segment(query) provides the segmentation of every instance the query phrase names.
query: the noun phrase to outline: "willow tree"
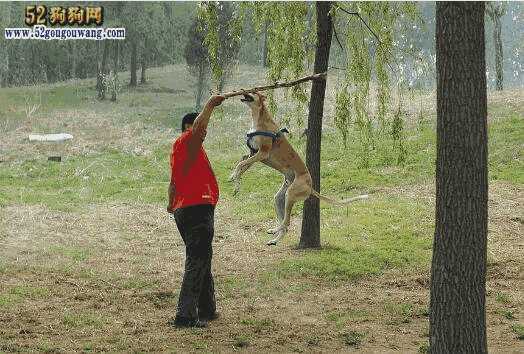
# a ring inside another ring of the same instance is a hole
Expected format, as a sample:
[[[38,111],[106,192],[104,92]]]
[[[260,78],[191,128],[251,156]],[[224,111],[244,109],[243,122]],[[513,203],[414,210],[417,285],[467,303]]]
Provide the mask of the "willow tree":
[[[416,5],[412,3],[369,3],[363,2],[341,3],[316,3],[316,11],[308,16],[308,2],[256,2],[238,5],[236,31],[231,32],[239,41],[243,10],[250,9],[253,13],[254,26],[259,34],[265,31],[267,42],[267,77],[270,82],[290,80],[308,74],[308,63],[315,56],[314,71],[328,68],[332,24],[341,22],[345,25],[338,29],[343,38],[346,67],[341,71],[330,71],[331,80],[336,86],[336,112],[333,118],[343,141],[347,140],[350,134],[355,134],[361,145],[359,158],[363,167],[369,166],[373,156],[380,156],[382,163],[402,163],[406,153],[403,143],[403,112],[400,97],[393,108],[391,92],[401,84],[400,75],[394,72],[395,57],[398,51],[395,47],[395,36],[401,34],[407,23],[412,24],[416,19]],[[307,156],[307,164],[313,178],[315,187],[319,188],[321,136],[325,90],[325,82],[312,87],[309,102]],[[213,6],[203,2],[198,11],[210,26],[205,41],[210,53],[213,79],[218,82],[222,71],[216,57],[218,45],[218,37]],[[296,103],[294,110],[279,115],[284,124],[288,124],[293,116],[293,123],[301,125],[306,112],[308,99],[307,86],[298,85],[289,89],[286,96]],[[319,213],[315,210],[316,206],[307,201],[304,216],[307,220],[313,216],[313,224],[319,225],[311,227],[308,220],[304,224],[300,245],[304,247],[316,247],[320,245],[319,224]],[[279,108],[275,99],[275,93],[269,93],[269,107],[274,115]],[[310,30],[313,24],[318,31]],[[313,208],[311,213],[308,204]],[[342,21],[334,21],[337,17]]]

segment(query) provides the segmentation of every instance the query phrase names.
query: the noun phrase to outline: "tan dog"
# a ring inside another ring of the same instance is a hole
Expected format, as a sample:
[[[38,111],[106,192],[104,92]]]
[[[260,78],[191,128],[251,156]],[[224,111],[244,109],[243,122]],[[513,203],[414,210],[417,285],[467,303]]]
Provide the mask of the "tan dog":
[[[334,200],[321,195],[312,188],[312,181],[309,171],[300,157],[283,135],[270,136],[279,131],[279,127],[273,120],[264,103],[265,97],[261,94],[245,94],[241,101],[245,103],[250,107],[252,115],[252,132],[263,132],[267,135],[256,135],[251,137],[249,145],[259,150],[248,158],[239,162],[228,181],[235,181],[235,195],[240,187],[240,176],[255,163],[259,161],[275,169],[284,175],[284,181],[281,187],[274,197],[277,216],[280,223],[278,227],[267,231],[271,234],[276,234],[275,238],[266,244],[271,245],[276,245],[288,230],[292,208],[296,202],[306,200],[311,194],[320,199],[332,204],[343,205],[355,200],[368,198],[367,194],[339,201]]]

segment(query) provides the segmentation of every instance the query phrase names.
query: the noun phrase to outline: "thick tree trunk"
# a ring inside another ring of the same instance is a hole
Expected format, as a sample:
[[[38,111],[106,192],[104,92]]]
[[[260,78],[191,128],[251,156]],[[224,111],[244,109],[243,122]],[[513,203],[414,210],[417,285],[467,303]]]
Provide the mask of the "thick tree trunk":
[[[493,19],[493,35],[495,51],[495,57],[496,79],[496,90],[503,91],[503,49],[501,35],[501,16],[495,16]]]
[[[131,50],[130,71],[130,86],[135,87],[137,86],[137,72],[136,74],[137,68],[137,47],[136,40],[132,40],[131,45]]]
[[[487,203],[488,191],[487,168],[487,115],[484,30],[484,2],[436,2],[437,136],[436,186],[436,218],[431,275],[430,326],[430,353],[487,353],[485,313],[485,297],[487,234]]]
[[[308,129],[306,155],[306,163],[313,181],[313,188],[320,192],[320,162],[322,122],[324,102],[326,87],[326,80],[315,80],[312,85],[308,119]],[[329,12],[333,3],[329,2],[316,2],[317,20],[317,43],[315,56],[314,73],[321,73],[327,71],[328,67],[329,57],[332,35],[332,19]],[[305,248],[320,247],[320,211],[319,200],[314,197],[310,197],[304,203],[302,227],[299,248]]]

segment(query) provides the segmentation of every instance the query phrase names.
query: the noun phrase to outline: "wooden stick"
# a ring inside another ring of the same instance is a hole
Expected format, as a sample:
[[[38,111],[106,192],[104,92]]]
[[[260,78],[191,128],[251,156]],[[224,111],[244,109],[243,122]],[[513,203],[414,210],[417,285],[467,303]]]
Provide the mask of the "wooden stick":
[[[326,80],[327,72],[320,73],[311,75],[292,81],[288,82],[277,82],[271,85],[262,86],[256,87],[249,89],[242,89],[222,94],[225,98],[229,98],[249,93],[253,93],[277,88],[286,87],[290,87],[307,81],[316,80]]]

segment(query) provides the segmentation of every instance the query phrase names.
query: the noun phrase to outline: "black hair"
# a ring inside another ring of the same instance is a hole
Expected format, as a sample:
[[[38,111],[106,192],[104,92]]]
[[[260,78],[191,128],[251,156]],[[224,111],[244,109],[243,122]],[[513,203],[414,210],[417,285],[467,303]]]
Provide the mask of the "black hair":
[[[199,113],[195,112],[191,113],[189,113],[184,116],[182,120],[181,127],[181,131],[184,132],[186,123],[187,124],[193,124]]]

